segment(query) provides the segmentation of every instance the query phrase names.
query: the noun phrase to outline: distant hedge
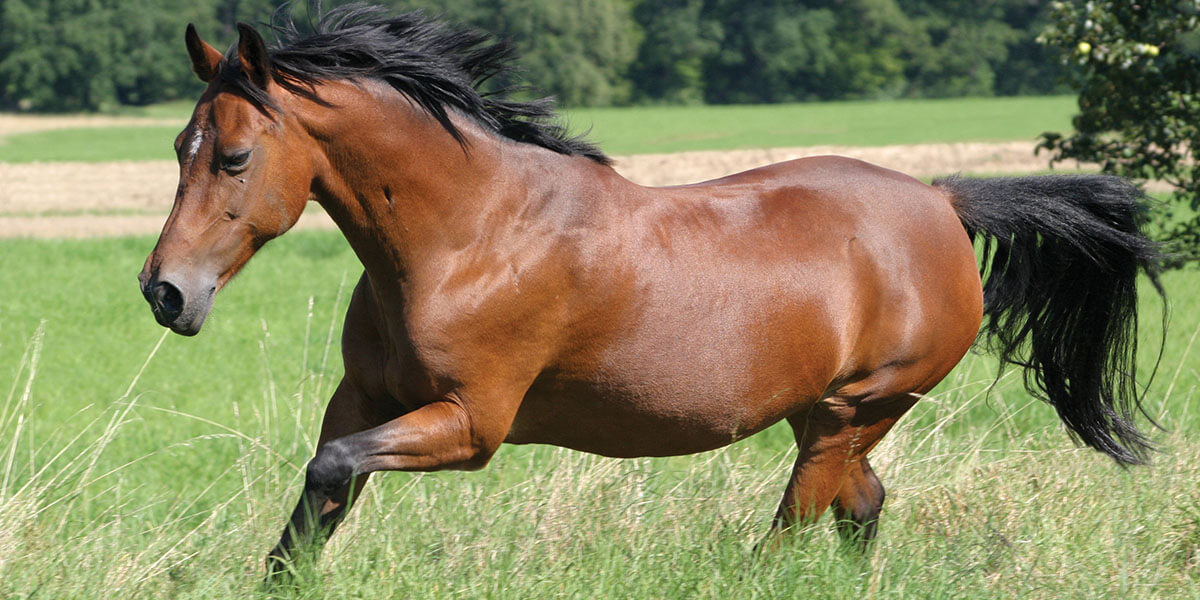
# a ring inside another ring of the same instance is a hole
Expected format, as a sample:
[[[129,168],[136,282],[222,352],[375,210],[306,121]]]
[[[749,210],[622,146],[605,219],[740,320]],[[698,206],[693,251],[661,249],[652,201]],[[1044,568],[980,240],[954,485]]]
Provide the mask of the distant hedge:
[[[524,79],[541,92],[555,95],[565,105],[588,106],[640,103],[762,103],[816,99],[1013,95],[1056,92],[1062,62],[1034,41],[1047,19],[1045,3],[1026,0],[995,0],[984,3],[948,0],[415,0],[382,1],[395,10],[419,9],[512,38],[523,51]],[[219,47],[235,40],[233,25],[239,20],[258,22],[270,19],[280,0],[4,0],[0,5],[0,108],[42,111],[93,110],[117,104],[143,104],[194,96],[200,87],[190,74],[181,36],[186,23],[195,22],[204,37]],[[293,3],[287,8],[305,18],[306,3]]]

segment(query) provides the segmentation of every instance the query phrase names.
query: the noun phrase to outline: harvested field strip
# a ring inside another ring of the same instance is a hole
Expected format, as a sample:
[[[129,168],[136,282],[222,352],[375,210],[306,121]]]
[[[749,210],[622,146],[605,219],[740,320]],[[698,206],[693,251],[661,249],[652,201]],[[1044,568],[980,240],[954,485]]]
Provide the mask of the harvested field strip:
[[[162,216],[169,211],[178,179],[178,166],[169,161],[97,163],[56,163],[0,164],[0,237],[80,237],[155,233],[162,227]],[[637,183],[654,186],[683,184],[711,179],[772,163],[813,155],[836,154],[854,157],[923,178],[950,173],[1020,173],[1046,170],[1047,158],[1035,156],[1032,142],[1004,142],[1000,143],[964,143],[869,147],[832,146],[726,151],[704,151],[617,157],[616,170]],[[306,216],[305,227],[329,226],[329,220]]]
[[[155,118],[99,115],[33,115],[0,113],[0,137],[24,133],[68,129],[138,126],[173,126],[182,127],[187,118]]]
[[[721,177],[761,166],[808,156],[837,155],[852,157],[918,177],[930,177],[954,173],[1020,173],[1042,171],[1048,169],[1048,157],[1035,155],[1033,142],[1014,141],[991,143],[976,142],[919,144],[867,147],[825,145],[793,148],[771,148],[747,150],[682,152],[671,154],[644,154],[617,158],[616,167],[623,175],[640,184],[655,186],[686,184]],[[1079,168],[1071,163],[1063,168]]]

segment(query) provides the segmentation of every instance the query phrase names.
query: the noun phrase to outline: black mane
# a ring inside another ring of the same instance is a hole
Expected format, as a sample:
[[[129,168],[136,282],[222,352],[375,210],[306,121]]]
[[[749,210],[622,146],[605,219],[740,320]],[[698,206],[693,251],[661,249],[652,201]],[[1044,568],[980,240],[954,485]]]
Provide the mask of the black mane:
[[[562,154],[583,156],[605,165],[611,160],[598,148],[580,137],[570,137],[565,127],[558,123],[550,97],[523,103],[504,98],[505,91],[486,93],[478,88],[492,77],[511,71],[515,55],[513,46],[480,30],[455,27],[427,18],[420,11],[389,17],[382,7],[353,4],[333,9],[321,16],[310,34],[302,33],[289,16],[272,26],[279,40],[268,49],[276,84],[320,103],[315,87],[322,81],[363,78],[382,80],[427,110],[460,143],[466,142],[449,117],[448,109],[455,109],[493,131],[515,141],[538,145]],[[276,107],[275,102],[242,73],[235,46],[220,67],[221,80],[261,106]]]

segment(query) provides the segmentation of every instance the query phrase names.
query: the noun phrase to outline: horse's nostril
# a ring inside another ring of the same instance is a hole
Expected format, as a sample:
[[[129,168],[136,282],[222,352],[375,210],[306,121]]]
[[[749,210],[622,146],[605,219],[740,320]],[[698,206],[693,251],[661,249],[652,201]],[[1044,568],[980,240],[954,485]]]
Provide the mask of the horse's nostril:
[[[182,313],[184,302],[182,294],[175,286],[167,282],[160,282],[154,287],[153,291],[154,301],[160,310],[162,315],[168,322],[173,321]]]

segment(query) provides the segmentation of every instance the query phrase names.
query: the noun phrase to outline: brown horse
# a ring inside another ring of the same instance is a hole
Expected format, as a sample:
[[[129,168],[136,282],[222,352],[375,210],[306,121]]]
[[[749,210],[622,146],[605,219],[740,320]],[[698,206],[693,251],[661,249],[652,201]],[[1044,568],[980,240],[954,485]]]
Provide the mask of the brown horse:
[[[505,68],[510,51],[480,33],[454,29],[413,14],[392,18],[355,7],[330,14],[310,36],[282,25],[279,46],[269,50],[253,27],[239,24],[240,39],[225,57],[188,28],[186,40],[195,73],[209,85],[176,143],[182,173],[173,210],[138,279],[159,323],[187,336],[198,332],[217,293],[265,242],[289,230],[311,199],[329,212],[365,267],[347,313],[342,342],[345,374],[330,401],[299,503],[269,561],[282,568],[300,542],[323,543],[373,472],[482,468],[504,442],[552,444],[613,457],[680,455],[723,447],[786,418],[800,450],[772,529],[813,521],[831,505],[845,536],[871,539],[885,493],[866,456],[898,419],[954,367],[975,341],[982,324],[1005,361],[1026,367],[1028,387],[1053,405],[1075,437],[1125,463],[1139,462],[1149,448],[1131,423],[1139,402],[1133,375],[1138,270],[1154,273],[1155,249],[1137,230],[1141,193],[1119,179],[1096,176],[940,180],[931,186],[899,173],[846,158],[813,156],[695,185],[655,189],[635,185],[615,173],[599,150],[553,126],[547,104],[517,102],[478,92],[478,85]],[[983,288],[972,239],[978,233],[988,241],[988,281]]]

